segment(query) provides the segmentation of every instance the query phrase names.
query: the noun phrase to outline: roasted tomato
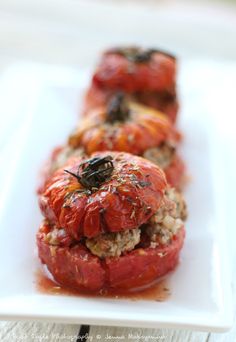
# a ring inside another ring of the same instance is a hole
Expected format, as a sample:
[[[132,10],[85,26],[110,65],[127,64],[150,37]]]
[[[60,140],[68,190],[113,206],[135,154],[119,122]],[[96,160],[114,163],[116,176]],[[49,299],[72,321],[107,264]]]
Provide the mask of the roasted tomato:
[[[124,153],[115,152],[110,155],[103,153],[98,153],[85,162],[81,159],[68,163],[66,171],[58,170],[52,177],[51,181],[47,183],[45,192],[40,199],[44,206],[43,211],[47,219],[42,224],[37,234],[37,241],[39,257],[59,284],[78,290],[87,290],[97,292],[104,289],[134,289],[152,282],[172,269],[176,266],[185,236],[184,223],[187,214],[185,202],[182,195],[173,188],[167,186],[163,172],[155,165],[141,158]]]
[[[145,106],[132,102],[127,102],[122,94],[116,94],[111,100],[107,106],[98,108],[92,111],[90,115],[85,120],[80,123],[78,127],[69,139],[69,145],[74,148],[78,147],[82,147],[88,155],[96,151],[108,150],[123,151],[139,155],[141,155],[148,149],[158,146],[162,143],[168,141],[175,144],[181,139],[181,135],[173,126],[166,116],[155,110]]]
[[[88,154],[97,151],[110,150],[127,152],[142,156],[152,161],[162,168],[166,173],[168,182],[174,186],[181,187],[184,171],[184,167],[180,168],[180,163],[184,166],[180,158],[176,154],[175,147],[181,138],[180,134],[166,116],[155,110],[136,103],[127,101],[123,94],[117,94],[109,102],[107,106],[94,109],[79,125],[76,131],[69,137],[69,145],[73,148],[82,148]]]
[[[163,112],[170,118],[172,122],[175,122],[178,109],[178,103],[176,95],[176,61],[174,57],[161,51],[153,50],[144,50],[140,48],[134,48],[119,48],[110,50],[105,52],[99,65],[94,75],[90,86],[85,96],[83,112],[85,115],[89,115],[91,109],[105,105],[116,91],[122,91],[126,94],[127,98],[147,105]]]
[[[43,214],[50,222],[64,228],[73,238],[79,239],[83,236],[91,238],[96,236],[103,232],[116,232],[128,229],[133,229],[139,226],[145,222],[153,215],[160,205],[164,191],[167,185],[165,176],[161,169],[148,161],[142,158],[125,153],[112,152],[94,153],[88,161],[81,157],[77,158],[72,158],[65,166],[54,173],[46,183],[43,191],[39,198],[40,207]]]
[[[37,235],[37,241],[39,257],[44,262],[56,281],[60,284],[73,289],[82,290],[98,291],[105,288],[127,289],[136,288],[150,283],[159,277],[164,275],[171,270],[177,265],[180,251],[184,242],[185,232],[183,226],[177,233],[169,244],[156,246],[155,248],[137,248],[119,257],[113,257],[102,259],[94,255],[80,242],[69,246],[65,244],[50,244],[47,235],[51,228],[47,223],[43,223]]]
[[[97,69],[93,77],[93,83],[98,86],[108,89],[113,89],[115,90],[120,89],[126,92],[131,93],[139,91],[167,91],[172,89],[175,84],[176,76],[176,59],[172,56],[161,51],[149,49],[150,50],[145,50],[135,47],[131,47],[129,48],[115,48],[105,52]]]

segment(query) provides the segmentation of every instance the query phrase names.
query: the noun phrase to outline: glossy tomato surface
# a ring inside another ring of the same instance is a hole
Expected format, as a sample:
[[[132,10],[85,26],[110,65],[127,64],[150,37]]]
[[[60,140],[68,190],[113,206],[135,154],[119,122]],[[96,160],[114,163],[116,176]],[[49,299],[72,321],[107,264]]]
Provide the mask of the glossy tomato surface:
[[[100,107],[91,111],[91,114],[84,119],[79,125],[73,134],[69,137],[69,144],[73,147],[82,147],[87,154],[90,154],[94,152],[108,150],[129,152],[138,155],[142,155],[147,149],[159,146],[161,143],[169,141],[176,143],[181,140],[181,135],[166,116],[155,110],[145,106],[132,102],[128,102],[129,116],[126,120],[121,122],[117,121],[110,123],[107,121],[108,113],[107,107]]]
[[[42,193],[39,197],[39,202],[41,210],[46,219],[55,224],[59,227],[63,227],[70,235],[76,239],[83,237],[93,237],[105,232],[116,232],[137,227],[146,222],[156,212],[159,207],[167,185],[165,176],[162,170],[157,166],[145,159],[125,153],[112,152],[94,153],[91,158],[98,157],[102,158],[108,155],[112,157],[114,169],[110,178],[96,189],[91,191],[87,189],[79,182],[77,178],[64,171],[66,169],[73,173],[77,172],[83,158],[72,158],[65,167],[58,170],[46,183]]]
[[[94,85],[108,89],[122,90],[126,92],[131,93],[138,91],[164,91],[172,89],[175,84],[176,76],[176,59],[168,55],[158,52],[152,54],[149,60],[141,62],[134,61],[119,53],[114,50],[110,50],[103,55],[95,73],[92,81]]]

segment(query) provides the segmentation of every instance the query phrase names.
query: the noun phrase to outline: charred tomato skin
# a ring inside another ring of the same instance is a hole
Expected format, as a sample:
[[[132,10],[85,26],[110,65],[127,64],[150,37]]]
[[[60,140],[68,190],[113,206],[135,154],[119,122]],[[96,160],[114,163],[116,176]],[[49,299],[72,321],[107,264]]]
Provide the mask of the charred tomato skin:
[[[57,226],[62,227],[74,238],[78,240],[83,236],[91,238],[96,236],[104,232],[116,232],[137,227],[144,223],[156,212],[159,207],[165,191],[167,184],[165,176],[162,170],[150,162],[142,158],[125,153],[113,152],[105,152],[95,153],[90,157],[103,157],[109,154],[113,159],[115,169],[110,179],[104,183],[101,187],[90,193],[79,183],[77,179],[64,171],[66,168],[75,173],[84,158],[78,158],[70,160],[66,166],[56,171],[53,175],[46,183],[43,191],[39,197],[39,204],[44,217]]]
[[[45,240],[45,235],[48,228],[46,223],[43,223],[37,234],[37,239],[38,253],[42,263],[46,264],[48,269],[58,283],[62,285],[73,289],[90,291],[95,292],[105,288],[127,289],[136,288],[150,283],[169,272],[176,267],[179,259],[179,254],[184,242],[185,234],[184,228],[181,228],[170,244],[153,248],[138,248],[119,257],[115,258],[107,258],[103,260],[94,255],[80,243],[73,246],[50,246]]]

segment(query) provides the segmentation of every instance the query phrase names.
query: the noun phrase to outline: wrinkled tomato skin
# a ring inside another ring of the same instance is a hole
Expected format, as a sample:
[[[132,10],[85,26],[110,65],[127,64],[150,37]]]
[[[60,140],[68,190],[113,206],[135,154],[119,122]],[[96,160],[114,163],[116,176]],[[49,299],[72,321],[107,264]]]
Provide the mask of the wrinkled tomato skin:
[[[185,177],[186,171],[186,167],[184,162],[177,154],[169,166],[164,170],[168,184],[173,187],[177,189],[177,190],[181,190],[184,186]]]
[[[98,291],[105,288],[126,289],[136,288],[150,283],[169,272],[177,265],[179,258],[179,254],[183,244],[185,235],[185,231],[183,227],[170,244],[164,247],[148,248],[139,248],[120,257],[116,258],[108,258],[101,260],[96,256],[92,255],[90,251],[80,243],[72,247],[62,246],[64,247],[55,246],[51,246],[45,242],[44,224],[38,232],[37,237],[38,253],[42,263],[46,264],[48,269],[58,283],[69,288],[80,290]]]
[[[137,63],[131,62],[125,57],[119,54],[109,52],[104,54],[100,63],[93,77],[92,81],[95,86],[108,89],[122,90],[125,92],[130,93],[138,91],[164,91],[174,88],[176,77],[176,61],[175,59],[161,53],[154,53],[150,61],[143,63]]]
[[[116,232],[137,227],[144,223],[156,212],[159,207],[167,185],[165,176],[162,170],[150,162],[142,158],[125,153],[110,152],[99,152],[90,157],[98,156],[103,157],[109,155],[113,157],[114,167],[113,178],[104,183],[102,187],[90,195],[75,192],[82,189],[82,186],[77,179],[64,171],[65,169],[76,172],[80,163],[84,159],[78,158],[70,160],[67,165],[57,171],[46,183],[43,193],[39,197],[39,204],[42,212],[46,219],[57,226],[62,227],[75,239],[79,239],[83,236],[91,238],[98,235],[103,232]],[[130,180],[130,176],[136,175],[136,182],[142,186],[138,186]],[[116,178],[125,180],[122,184]],[[132,169],[134,163],[138,170]],[[68,200],[68,193],[70,196]]]

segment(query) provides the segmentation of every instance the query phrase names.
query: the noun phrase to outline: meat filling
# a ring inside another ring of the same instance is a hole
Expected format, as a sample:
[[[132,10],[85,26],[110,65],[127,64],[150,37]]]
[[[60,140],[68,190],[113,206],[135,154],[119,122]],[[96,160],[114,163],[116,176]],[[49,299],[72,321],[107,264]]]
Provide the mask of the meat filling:
[[[163,169],[167,168],[171,163],[175,155],[175,147],[174,147],[169,144],[165,143],[161,145],[160,146],[148,149],[143,153],[143,157],[149,160],[157,165]]]
[[[150,247],[156,248],[156,246],[170,243],[174,235],[176,235],[181,227],[183,227],[183,221],[186,219],[187,213],[186,205],[182,195],[173,188],[167,190],[161,206],[154,216],[153,214],[146,229],[146,233],[147,233],[150,239]]]
[[[71,246],[74,242],[74,241],[67,233],[63,228],[57,228],[53,227],[45,236],[45,242],[52,246]]]
[[[183,220],[185,220],[187,215],[186,205],[182,195],[173,188],[169,188],[166,193],[161,206],[154,216],[150,219],[148,223],[142,227],[142,232],[148,236],[151,248],[155,248],[156,246],[170,243],[173,237],[183,225]],[[141,239],[141,230],[137,227],[136,229],[128,230],[117,233],[106,233],[98,236],[98,237],[90,239],[86,239],[86,246],[93,254],[99,256],[100,258],[111,257],[117,257],[126,252],[133,250],[139,243]]]
[[[86,245],[89,250],[95,255],[99,256],[100,258],[111,257],[119,257],[122,253],[127,252],[133,250],[136,245],[140,242],[140,234],[141,232],[139,228],[130,230],[126,230],[118,233],[107,233],[100,235],[96,238],[86,239]]]

